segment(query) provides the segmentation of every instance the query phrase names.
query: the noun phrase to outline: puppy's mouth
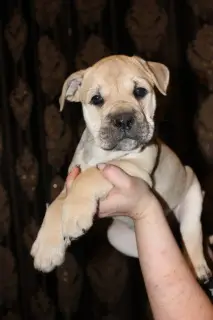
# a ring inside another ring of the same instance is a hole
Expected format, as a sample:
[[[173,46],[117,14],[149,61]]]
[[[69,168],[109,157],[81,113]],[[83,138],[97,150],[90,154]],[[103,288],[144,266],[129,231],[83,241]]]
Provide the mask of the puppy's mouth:
[[[111,141],[102,141],[100,146],[103,150],[110,151],[131,151],[136,149],[145,145],[147,143],[142,143],[136,140],[128,138],[125,138],[121,140],[115,143],[114,143]]]
[[[139,145],[138,141],[137,140],[125,137],[116,141],[114,140],[102,140],[101,143],[101,148],[105,150],[112,151],[130,151],[136,149]]]
[[[102,128],[99,136],[100,146],[102,149],[110,151],[131,151],[138,148],[139,147],[143,147],[149,143],[153,136],[153,132],[154,130],[151,126],[142,124],[144,125],[142,125],[138,126],[135,131],[136,132],[127,132],[123,131],[115,130],[110,127],[108,127]]]
[[[124,139],[120,140],[114,148],[115,151],[130,151],[136,149],[139,145],[138,141],[133,139],[127,138],[122,138]]]

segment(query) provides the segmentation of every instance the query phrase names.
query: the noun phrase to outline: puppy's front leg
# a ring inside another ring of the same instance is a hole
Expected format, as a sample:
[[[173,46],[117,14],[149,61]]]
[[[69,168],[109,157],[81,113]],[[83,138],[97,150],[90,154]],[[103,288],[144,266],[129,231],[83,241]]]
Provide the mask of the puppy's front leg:
[[[112,188],[112,185],[106,180],[98,169],[93,167],[86,170],[79,175],[74,181],[71,187],[63,204],[62,215],[62,224],[63,234],[65,238],[75,239],[79,237],[92,226],[94,216],[97,210],[97,206],[98,200],[106,196]]]
[[[88,169],[83,172],[75,179],[69,192],[64,202],[62,212],[62,225],[63,233],[64,237],[67,237],[75,239],[79,237],[92,226],[94,216],[97,210],[98,200],[103,198],[107,196],[109,192],[113,187],[110,182],[106,180],[98,169],[94,167]],[[120,160],[118,161],[113,161],[113,164],[118,166],[131,175],[136,176],[142,178],[151,186],[151,179],[148,173],[142,170],[138,163],[127,160]]]
[[[34,259],[34,266],[35,268],[44,272],[49,272],[53,270],[57,266],[62,264],[64,260],[65,252],[66,248],[68,244],[64,240],[62,232],[62,225],[61,221],[62,207],[63,202],[66,195],[65,187],[57,198],[53,201],[47,209],[45,215],[43,222],[31,250],[31,254]]]

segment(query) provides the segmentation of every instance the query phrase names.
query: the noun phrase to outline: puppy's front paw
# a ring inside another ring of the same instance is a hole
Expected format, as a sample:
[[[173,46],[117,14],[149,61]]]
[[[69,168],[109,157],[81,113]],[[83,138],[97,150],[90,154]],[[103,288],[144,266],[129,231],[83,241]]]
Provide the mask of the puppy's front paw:
[[[66,243],[63,238],[62,233],[54,233],[53,231],[45,230],[45,227],[41,227],[41,228],[38,234],[37,238],[34,243],[31,250],[31,254],[34,259],[34,267],[39,270],[44,272],[48,272],[52,271],[55,267],[60,265],[64,262],[65,252],[66,248],[69,243]]]
[[[64,237],[67,238],[76,239],[83,235],[88,229],[90,229],[93,223],[93,219],[95,212],[95,211],[92,204],[91,206],[91,203],[87,203],[84,201],[81,202],[79,198],[79,201],[65,201],[63,206],[62,223],[62,232]]]
[[[207,264],[204,258],[202,260],[195,264],[197,265],[193,266],[195,267],[195,271],[198,279],[201,281],[205,281],[209,280],[209,279],[212,275],[212,273]]]

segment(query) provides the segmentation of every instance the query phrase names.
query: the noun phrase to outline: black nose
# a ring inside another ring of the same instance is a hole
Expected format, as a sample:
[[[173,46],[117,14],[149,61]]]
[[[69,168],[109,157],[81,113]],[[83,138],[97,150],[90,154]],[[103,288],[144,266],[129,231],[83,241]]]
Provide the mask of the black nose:
[[[118,114],[113,117],[113,122],[114,126],[123,130],[130,130],[132,127],[134,123],[134,117],[132,113],[121,113],[123,114]]]

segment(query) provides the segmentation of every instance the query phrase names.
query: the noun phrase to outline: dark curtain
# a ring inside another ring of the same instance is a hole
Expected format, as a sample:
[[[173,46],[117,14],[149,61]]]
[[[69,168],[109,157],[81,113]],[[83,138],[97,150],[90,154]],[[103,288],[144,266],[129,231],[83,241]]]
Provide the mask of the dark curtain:
[[[191,165],[197,173],[206,192],[203,220],[204,229],[207,234],[213,233],[212,205],[213,201],[213,173],[212,169],[213,147],[213,0],[118,0],[8,0],[1,2],[0,74],[1,78],[0,143],[0,318],[5,320],[54,319],[103,319],[108,320],[149,319],[150,314],[142,277],[139,270],[138,261],[123,256],[109,245],[106,238],[106,230],[110,221],[98,221],[87,235],[78,241],[68,250],[65,263],[51,274],[43,274],[35,270],[29,252],[45,213],[46,204],[52,201],[62,188],[68,166],[84,126],[81,115],[81,107],[77,104],[67,104],[63,113],[59,113],[58,99],[65,77],[77,69],[85,68],[106,55],[118,53],[131,55],[136,54],[148,59],[165,63],[171,71],[171,81],[167,97],[158,96],[158,109],[156,117],[159,134],[177,153],[183,162]]]

